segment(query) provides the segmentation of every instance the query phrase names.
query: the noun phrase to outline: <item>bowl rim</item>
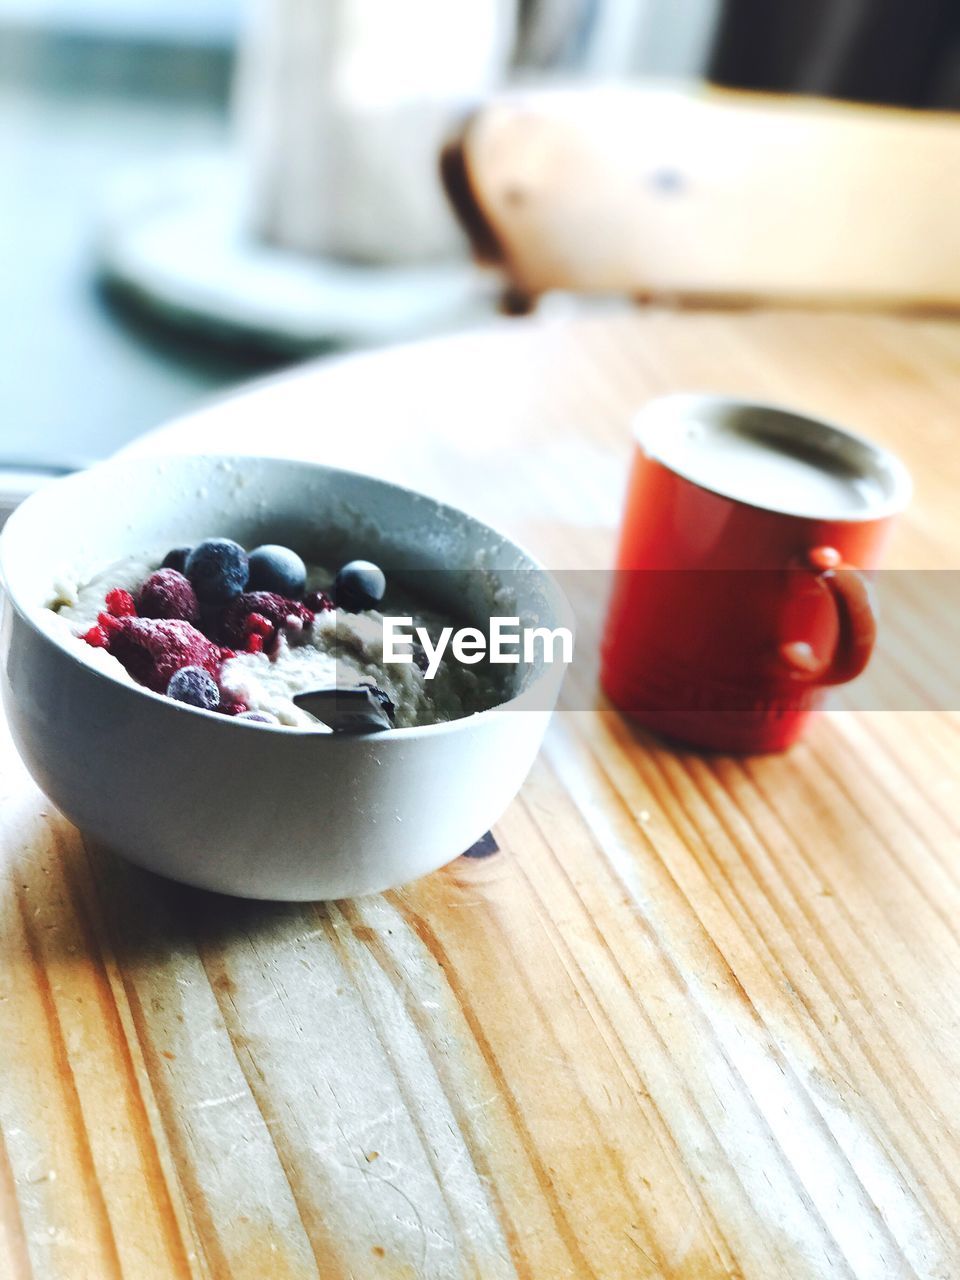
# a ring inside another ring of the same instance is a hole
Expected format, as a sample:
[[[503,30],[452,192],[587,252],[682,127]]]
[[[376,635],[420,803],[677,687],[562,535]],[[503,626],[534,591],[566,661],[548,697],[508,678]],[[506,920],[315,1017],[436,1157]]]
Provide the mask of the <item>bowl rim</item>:
[[[455,517],[492,535],[527,562],[524,569],[538,571],[546,580],[557,615],[556,625],[568,625],[575,635],[574,613],[554,574],[530,550],[503,531],[466,510],[417,489],[365,472],[313,461],[267,455],[178,452],[141,454],[123,452],[45,484],[16,507],[0,530],[0,589],[12,608],[35,636],[66,656],[85,673],[108,683],[111,687],[145,697],[172,714],[190,713],[225,729],[244,723],[216,712],[179,703],[132,680],[125,681],[88,662],[62,637],[38,623],[36,607],[27,604],[12,590],[7,568],[23,511],[50,499],[50,493],[65,486],[76,489],[89,482],[89,477],[113,470],[155,468],[159,462],[180,462],[202,465],[226,464],[237,467],[278,466],[349,477],[431,504],[435,512]],[[348,735],[350,741],[362,740],[379,744],[451,732],[525,708],[517,707],[552,676],[547,667],[535,676],[528,687],[494,706],[452,720],[388,729],[374,734]],[[247,721],[246,728],[281,736],[285,741],[318,742],[343,741],[342,736],[308,727]],[[557,694],[565,673],[561,671]]]

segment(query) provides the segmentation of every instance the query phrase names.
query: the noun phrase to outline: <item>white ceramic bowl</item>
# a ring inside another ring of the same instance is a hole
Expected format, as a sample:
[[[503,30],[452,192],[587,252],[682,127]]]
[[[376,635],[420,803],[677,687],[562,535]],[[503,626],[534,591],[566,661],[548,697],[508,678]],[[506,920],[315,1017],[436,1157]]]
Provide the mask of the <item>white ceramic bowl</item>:
[[[354,557],[373,558],[401,575],[428,572],[439,602],[478,624],[492,612],[516,612],[545,626],[570,625],[564,600],[550,576],[523,550],[468,515],[411,491],[366,476],[314,465],[268,459],[168,456],[118,459],[49,485],[28,499],[10,518],[0,538],[0,569],[6,592],[0,659],[5,706],[16,744],[36,782],[70,820],[91,837],[152,871],[204,888],[247,897],[298,900],[340,898],[381,890],[429,872],[456,857],[488,830],[518,790],[538,750],[563,675],[559,664],[517,669],[515,696],[497,708],[456,721],[359,737],[238,724],[225,717],[187,707],[102,673],[72,637],[52,633],[46,604],[56,579],[71,567],[85,577],[126,556],[225,534],[248,546],[267,541],[289,544],[321,564]],[[495,610],[490,605],[497,590],[506,593]]]

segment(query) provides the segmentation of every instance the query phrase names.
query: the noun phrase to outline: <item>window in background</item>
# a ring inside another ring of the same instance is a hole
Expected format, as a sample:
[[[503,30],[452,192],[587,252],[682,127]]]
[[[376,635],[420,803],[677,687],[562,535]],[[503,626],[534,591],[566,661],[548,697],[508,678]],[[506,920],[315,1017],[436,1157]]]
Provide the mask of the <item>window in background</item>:
[[[0,25],[18,24],[48,31],[78,31],[128,37],[136,36],[168,39],[218,42],[235,39],[242,0],[0,0]]]
[[[106,190],[127,169],[223,147],[228,135],[226,109],[234,43],[242,6],[234,0],[0,0],[0,165],[8,178],[0,208],[0,269],[5,283],[0,303],[0,339],[5,353],[0,372],[0,464],[77,465],[106,455],[136,435],[192,406],[205,395],[270,364],[260,355],[206,346],[124,314],[120,319],[96,283],[96,235]]]

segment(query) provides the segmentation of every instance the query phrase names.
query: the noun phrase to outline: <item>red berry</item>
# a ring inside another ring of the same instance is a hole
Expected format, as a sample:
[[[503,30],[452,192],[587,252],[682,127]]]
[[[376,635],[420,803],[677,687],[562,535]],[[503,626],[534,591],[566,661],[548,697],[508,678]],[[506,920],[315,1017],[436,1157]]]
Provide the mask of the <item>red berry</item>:
[[[255,632],[251,632],[248,636],[246,642],[246,652],[253,654],[261,653],[264,648],[264,640],[263,636]]]
[[[333,600],[328,593],[321,591],[315,591],[305,597],[304,603],[312,612],[317,613],[332,610],[336,607]]]
[[[244,625],[244,631],[247,636],[255,634],[265,639],[272,635],[274,630],[274,624],[260,613],[252,613],[247,616]]]
[[[158,692],[164,692],[172,675],[184,666],[199,666],[216,677],[224,659],[221,649],[184,620],[174,620],[124,617],[115,621],[120,625],[113,627],[107,640],[108,650],[124,667],[134,680]]]
[[[220,710],[224,715],[233,716],[239,715],[249,710],[248,705],[241,700],[232,698],[228,695],[222,694],[221,699]]]
[[[270,624],[278,633],[285,627],[287,617],[293,616],[305,624],[313,621],[314,612],[302,604],[271,592],[246,592],[237,597],[228,607],[222,617],[220,629],[221,637],[226,644],[239,649],[244,649],[247,632],[247,621],[252,616],[256,616]],[[262,622],[254,625],[261,626]]]
[[[162,568],[149,575],[140,588],[139,599],[140,614],[144,617],[156,619],[181,620],[193,623],[199,619],[199,604],[193,587],[185,576],[173,568]]]
[[[106,612],[102,612],[98,614],[98,623],[101,630],[107,635],[114,631],[122,628],[121,618]]]
[[[81,638],[90,646],[96,648],[106,647],[107,643],[107,636],[102,628],[98,625],[93,625],[87,632],[82,634]]]
[[[105,600],[108,613],[116,617],[135,616],[137,611],[133,597],[130,592],[120,588],[116,588],[107,593]]]

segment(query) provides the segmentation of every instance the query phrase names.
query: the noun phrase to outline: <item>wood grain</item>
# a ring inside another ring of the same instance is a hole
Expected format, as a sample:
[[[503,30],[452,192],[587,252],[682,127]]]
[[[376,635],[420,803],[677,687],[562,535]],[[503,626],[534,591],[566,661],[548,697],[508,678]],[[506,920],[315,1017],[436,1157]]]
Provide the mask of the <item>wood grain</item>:
[[[833,711],[789,755],[739,760],[667,749],[595,699],[592,709],[558,714],[530,780],[495,831],[499,848],[380,897],[292,906],[231,901],[163,882],[85,844],[30,783],[4,733],[0,742],[0,913],[0,1274],[13,1280],[347,1278],[830,1278],[943,1280],[960,1275],[960,938],[960,717],[952,711]],[[696,386],[785,401],[844,420],[900,450],[914,473],[918,494],[892,552],[899,567],[952,568],[960,527],[955,409],[960,400],[960,331],[946,323],[859,316],[641,312],[514,324],[314,368],[211,407],[140,446],[251,449],[367,466],[450,497],[512,529],[558,568],[604,567],[612,554],[633,406],[659,391]],[[905,662],[922,639],[912,627],[897,652]]]

